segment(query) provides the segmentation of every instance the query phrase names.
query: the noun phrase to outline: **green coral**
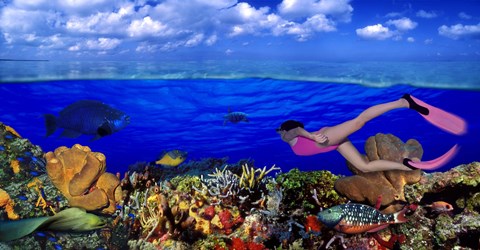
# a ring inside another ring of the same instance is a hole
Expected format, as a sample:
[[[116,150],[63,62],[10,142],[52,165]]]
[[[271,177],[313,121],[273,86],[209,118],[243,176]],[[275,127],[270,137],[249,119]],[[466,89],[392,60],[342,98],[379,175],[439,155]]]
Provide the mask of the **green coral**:
[[[171,179],[170,182],[178,191],[186,193],[190,193],[192,191],[192,187],[194,186],[198,188],[199,187],[201,187],[201,179],[197,176],[192,176],[187,175],[183,176],[177,176]]]
[[[287,173],[278,175],[276,178],[276,182],[284,189],[284,203],[286,207],[285,209],[292,211],[299,208],[305,209],[306,212],[317,213],[319,206],[324,207],[328,207],[346,202],[346,199],[340,196],[334,189],[334,184],[336,180],[340,178],[340,176],[335,175],[328,171],[324,170],[319,171],[303,172],[298,169],[292,169]],[[313,199],[314,191],[316,191],[319,204]],[[300,203],[302,207],[298,207]]]

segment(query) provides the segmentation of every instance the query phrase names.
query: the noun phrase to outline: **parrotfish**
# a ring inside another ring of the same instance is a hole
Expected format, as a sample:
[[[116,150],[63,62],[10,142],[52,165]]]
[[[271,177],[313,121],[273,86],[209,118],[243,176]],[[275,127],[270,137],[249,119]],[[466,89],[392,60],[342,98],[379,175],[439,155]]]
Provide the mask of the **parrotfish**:
[[[159,158],[160,159],[155,162],[155,164],[164,166],[169,167],[175,167],[179,165],[185,161],[187,154],[186,152],[178,150],[172,150],[165,153],[162,153]]]
[[[242,112],[231,112],[229,109],[229,111],[224,117],[224,125],[228,122],[234,123],[238,123],[243,121],[245,122],[249,122],[249,120],[246,113]]]
[[[68,106],[61,111],[60,112],[58,117],[51,114],[45,114],[45,120],[47,132],[47,136],[53,134],[57,128],[63,128],[62,136],[71,138],[75,138],[83,134],[88,135],[95,135],[94,140],[117,132],[126,127],[130,122],[130,117],[123,112],[99,101],[91,100],[80,100]]]
[[[367,232],[375,232],[387,227],[389,224],[405,223],[407,220],[404,214],[409,210],[407,206],[399,212],[392,214],[383,214],[373,207],[361,204],[353,203],[339,205],[329,208],[318,213],[318,219],[329,228],[332,228],[340,232],[348,234],[355,234]]]

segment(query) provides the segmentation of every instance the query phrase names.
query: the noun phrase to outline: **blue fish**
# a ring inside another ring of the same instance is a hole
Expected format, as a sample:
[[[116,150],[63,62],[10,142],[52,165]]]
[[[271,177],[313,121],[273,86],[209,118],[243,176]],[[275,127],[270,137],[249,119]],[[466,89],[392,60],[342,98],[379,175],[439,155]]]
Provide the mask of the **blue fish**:
[[[5,147],[4,146],[0,146],[0,151],[4,151],[5,149]]]
[[[35,171],[31,171],[29,172],[31,176],[37,177],[41,174],[39,172]]]
[[[242,112],[230,112],[230,109],[228,113],[229,114],[224,115],[224,125],[228,122],[235,123],[233,124],[238,123],[243,121],[245,122],[249,122],[249,120],[246,113]]]
[[[41,237],[46,237],[47,235],[43,232],[38,232],[34,234],[38,236]]]
[[[25,196],[23,195],[22,195],[18,196],[19,199],[25,201],[29,199]]]
[[[130,122],[130,117],[122,111],[115,109],[110,106],[99,101],[91,100],[80,100],[68,106],[61,111],[60,112],[58,117],[51,114],[46,114],[45,117],[47,133],[45,134],[48,136],[54,133],[59,127],[64,129],[61,136],[71,138],[75,138],[83,134],[86,135],[94,135],[94,139],[98,139],[105,136],[115,133],[126,127]]]
[[[54,246],[55,250],[61,250],[64,248],[59,244],[55,244]]]

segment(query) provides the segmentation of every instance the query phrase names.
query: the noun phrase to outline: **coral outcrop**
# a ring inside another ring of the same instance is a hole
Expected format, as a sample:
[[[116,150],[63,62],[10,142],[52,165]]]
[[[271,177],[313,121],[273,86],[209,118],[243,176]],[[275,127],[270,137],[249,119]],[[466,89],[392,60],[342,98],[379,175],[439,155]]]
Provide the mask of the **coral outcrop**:
[[[422,174],[421,170],[407,171],[396,170],[386,171],[382,171],[363,173],[349,164],[349,168],[357,175],[341,178],[335,182],[335,190],[349,199],[355,202],[366,203],[374,206],[381,195],[381,211],[387,213],[392,213],[400,210],[406,201],[404,193],[404,186],[416,183],[420,180]],[[368,139],[365,146],[366,158],[369,161],[378,160],[380,159],[398,162],[402,162],[404,158],[416,159],[420,160],[424,151],[418,141],[411,139],[404,143],[398,138],[390,134],[377,134]]]
[[[11,220],[16,220],[20,217],[15,213],[14,208],[14,202],[6,191],[2,189],[0,189],[0,209],[3,208],[7,214],[8,218]]]
[[[47,173],[53,183],[63,194],[68,199],[70,206],[85,208],[87,211],[100,210],[104,213],[114,213],[116,202],[122,199],[122,192],[119,179],[115,175],[105,172],[106,168],[106,158],[103,154],[91,151],[89,147],[76,144],[70,148],[62,146],[58,148],[53,152],[48,152],[45,156],[47,163]]]

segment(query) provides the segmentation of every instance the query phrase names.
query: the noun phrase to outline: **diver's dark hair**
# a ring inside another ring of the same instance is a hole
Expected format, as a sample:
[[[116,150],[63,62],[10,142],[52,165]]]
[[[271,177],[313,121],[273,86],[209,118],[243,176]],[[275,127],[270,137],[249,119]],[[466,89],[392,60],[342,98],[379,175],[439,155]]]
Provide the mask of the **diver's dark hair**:
[[[288,120],[284,122],[283,122],[280,127],[279,130],[283,130],[288,131],[295,128],[299,127],[304,128],[304,124],[298,121],[294,120]]]

